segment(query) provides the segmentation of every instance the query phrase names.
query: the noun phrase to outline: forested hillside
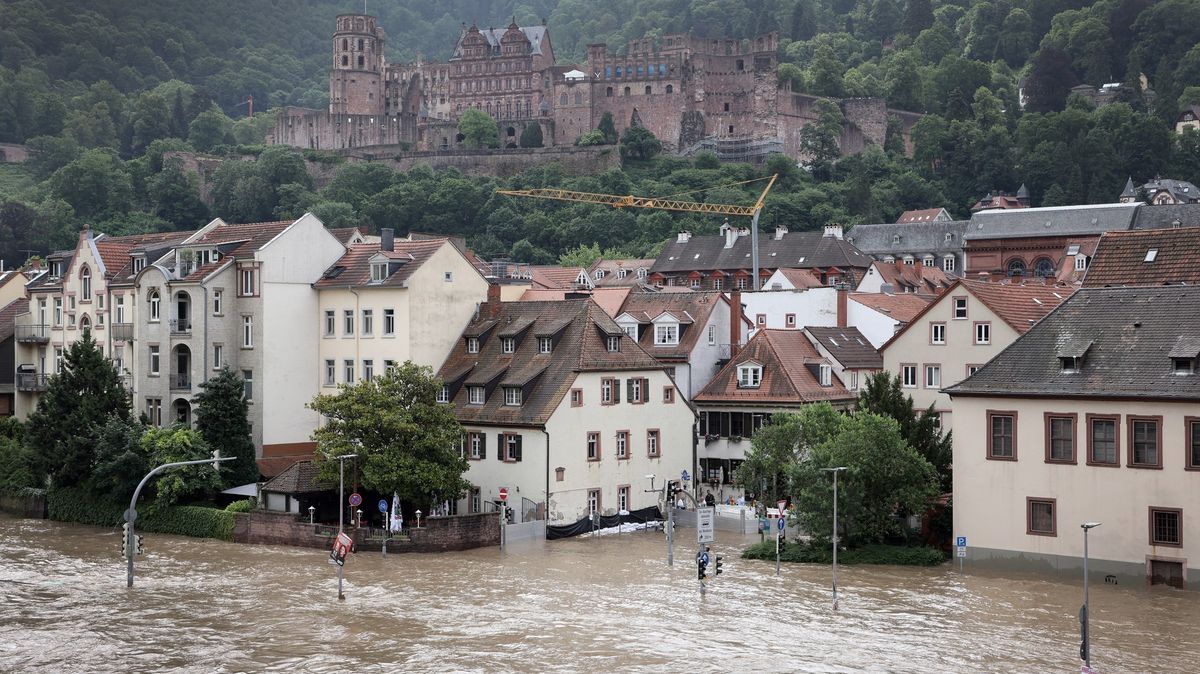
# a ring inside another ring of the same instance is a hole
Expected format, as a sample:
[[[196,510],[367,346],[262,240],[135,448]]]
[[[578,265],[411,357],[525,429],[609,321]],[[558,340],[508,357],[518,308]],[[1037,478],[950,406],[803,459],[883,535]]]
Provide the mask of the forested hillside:
[[[998,0],[649,0],[403,1],[366,5],[387,30],[389,59],[446,58],[462,21],[501,26],[512,16],[525,25],[546,19],[561,63],[579,59],[592,41],[620,48],[632,37],[676,32],[743,37],[775,29],[781,34],[779,77],[798,91],[834,97],[878,96],[895,108],[929,113],[913,131],[915,150],[910,159],[891,146],[842,159],[827,144],[807,171],[773,160],[788,175],[771,199],[767,217],[800,228],[838,222],[886,221],[906,208],[943,205],[959,216],[982,194],[1027,184],[1037,205],[1113,201],[1129,175],[1138,180],[1160,175],[1200,182],[1200,135],[1175,136],[1170,125],[1183,105],[1200,102],[1200,0]],[[418,171],[410,175],[348,166],[326,190],[314,191],[296,152],[271,148],[258,163],[232,162],[221,169],[212,210],[199,201],[195,184],[161,153],[170,148],[221,154],[238,146],[255,152],[273,118],[262,112],[283,104],[322,107],[326,102],[329,37],[336,13],[362,10],[361,3],[305,0],[1,1],[0,6],[0,142],[26,143],[37,155],[23,166],[0,165],[0,257],[18,264],[25,253],[69,245],[83,222],[113,233],[196,227],[213,214],[233,220],[291,217],[312,208],[336,222],[464,234],[486,254],[542,260],[591,242],[639,255],[682,223],[702,231],[720,223],[654,213],[633,214],[499,199],[490,194],[497,181]],[[763,173],[764,169],[660,157],[626,163],[626,170],[592,179],[558,175],[551,166],[504,184],[549,184],[649,194],[676,193]],[[1096,110],[1069,87],[1123,82],[1119,103]],[[751,199],[750,190],[721,189],[697,196],[714,200]],[[835,127],[814,128],[814,147]],[[1018,83],[1023,80],[1029,100],[1018,106]],[[245,101],[253,96],[256,116],[247,120]]]

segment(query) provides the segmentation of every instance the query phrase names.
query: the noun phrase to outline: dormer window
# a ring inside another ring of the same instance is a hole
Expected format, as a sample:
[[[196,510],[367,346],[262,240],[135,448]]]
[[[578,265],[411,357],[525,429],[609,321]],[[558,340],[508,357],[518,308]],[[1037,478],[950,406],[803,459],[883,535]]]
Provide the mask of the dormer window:
[[[539,345],[539,353],[544,354],[549,354],[552,352],[553,340],[551,337],[538,337]]]
[[[618,279],[622,279],[626,277],[627,275],[627,270],[623,269],[619,269],[617,272],[617,277]]]
[[[892,242],[895,246],[901,243],[901,236],[898,234],[894,235],[893,234]]]
[[[666,345],[677,345],[679,342],[679,325],[672,323],[668,324],[655,325],[655,346]]]
[[[914,258],[910,256],[903,257],[903,264],[909,266],[914,266],[915,262]]]
[[[637,277],[640,278],[645,278],[647,275],[647,270],[644,268],[639,268],[637,271]]]
[[[922,261],[922,265],[925,267],[934,267],[934,256],[925,256]]]
[[[1062,373],[1079,373],[1080,358],[1073,356],[1060,356],[1059,358]]]
[[[596,280],[600,280],[604,278],[605,276],[605,270],[601,269],[597,269],[595,273],[595,278]]]
[[[1152,248],[1147,251],[1144,260],[1145,263],[1150,263],[1155,261],[1158,253],[1158,249]]]
[[[1195,359],[1189,358],[1172,358],[1173,370],[1176,375],[1189,375],[1194,373],[1195,363]]]
[[[505,405],[510,406],[518,406],[522,404],[522,389],[519,387],[505,387]]]
[[[371,264],[371,282],[383,282],[388,276],[388,263],[386,262],[377,262]]]
[[[49,262],[49,274],[50,278],[58,278],[61,274],[61,263],[57,261]]]
[[[762,370],[761,365],[754,363],[747,363],[749,364],[739,365],[737,369],[738,377],[738,388],[757,388],[761,385]]]
[[[626,334],[632,339],[636,340],[638,337],[638,325],[626,325],[623,329]]]
[[[607,348],[608,352],[616,353],[620,351],[620,336],[611,335],[607,337]]]
[[[146,259],[142,257],[132,257],[132,270],[134,274],[138,273],[145,267],[146,263]]]
[[[483,386],[470,386],[468,389],[468,403],[474,405],[482,405],[485,401],[485,390]]]
[[[950,232],[946,232],[944,236],[944,240],[948,243],[953,241],[954,239],[954,234]]]
[[[503,354],[513,354],[515,351],[515,338],[511,337],[503,337],[501,340],[501,349]]]
[[[448,403],[450,399],[449,390],[449,386],[441,386],[437,395],[436,402],[441,403]]]
[[[828,387],[832,386],[832,367],[827,363],[821,363],[819,370],[820,384],[824,387]]]
[[[468,337],[466,341],[466,349],[468,354],[479,354],[479,339],[476,337]]]

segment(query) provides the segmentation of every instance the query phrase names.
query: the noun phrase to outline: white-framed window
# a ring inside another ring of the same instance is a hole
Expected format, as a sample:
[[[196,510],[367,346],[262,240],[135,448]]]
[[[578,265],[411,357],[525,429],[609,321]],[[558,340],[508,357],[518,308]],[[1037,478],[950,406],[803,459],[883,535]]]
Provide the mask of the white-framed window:
[[[472,432],[468,434],[469,454],[471,458],[476,459],[482,458],[484,448],[485,434],[477,432]],[[475,490],[474,497],[478,499],[478,490]],[[476,503],[476,509],[479,507]]]
[[[453,282],[453,271],[445,271],[443,277],[444,282]]]
[[[909,266],[914,266],[916,260],[911,256],[905,256],[903,259],[903,264]]]
[[[975,324],[975,344],[982,345],[990,344],[990,322],[979,322]]]
[[[242,370],[244,393],[244,399],[247,401],[253,401],[254,398],[253,391],[254,382],[252,370]]]
[[[905,364],[901,366],[901,372],[902,386],[905,388],[917,388],[917,366],[914,364]]]
[[[596,432],[588,432],[586,436],[586,458],[590,461],[596,461],[600,460],[600,433]]]
[[[647,455],[650,457],[658,457],[660,450],[660,431],[657,429],[649,429],[647,432]]]
[[[213,290],[212,313],[215,316],[219,316],[223,314],[223,290]]]
[[[336,384],[336,363],[334,359],[325,359],[324,385],[328,386],[332,386]]]
[[[607,336],[607,350],[610,352],[620,352],[620,336]]]
[[[621,268],[617,270],[617,278],[620,279],[624,279],[627,275],[627,270],[623,268]]]
[[[832,385],[832,367],[827,363],[822,363],[819,368],[820,382],[821,386],[827,387]]]
[[[946,345],[946,323],[930,323],[930,336],[931,344],[938,345]]]
[[[553,342],[553,338],[544,336],[539,338],[539,353],[544,354],[549,354],[552,352]]]
[[[149,345],[149,375],[156,376],[160,374],[161,361],[160,358],[160,347],[157,345]],[[61,350],[56,348],[56,361],[61,361]],[[58,371],[57,366],[55,371]]]
[[[922,260],[922,266],[927,267],[933,267],[935,261],[933,256],[925,256]]]
[[[249,315],[245,315],[242,317],[243,321],[243,333],[242,348],[253,348],[253,317]]]
[[[676,324],[660,324],[655,326],[655,345],[675,345],[679,343],[679,326]]]
[[[628,448],[629,432],[623,430],[616,433],[616,457],[619,459],[625,459],[629,458]]]
[[[328,337],[332,337],[336,335],[336,316],[334,310],[324,310],[324,336]]]
[[[965,319],[968,317],[967,298],[965,297],[953,297],[953,316],[955,320]]]
[[[629,502],[630,486],[620,486],[617,493],[618,507],[618,512],[627,512],[629,508]]]
[[[92,295],[92,280],[90,268],[86,265],[83,265],[80,273],[81,285],[81,299],[86,302],[91,301]]]
[[[213,346],[213,370],[220,370],[223,365],[223,345],[216,342]]]
[[[638,325],[628,325],[623,328],[625,333],[633,340],[637,340],[638,334],[637,336],[638,329]]]
[[[439,388],[438,394],[437,392],[436,402],[441,403],[448,403],[450,400],[449,386],[444,385]]]
[[[850,390],[857,390],[858,386],[859,374],[857,370],[849,370],[849,376]]]
[[[640,403],[645,402],[643,386],[643,379],[639,378],[630,378],[628,382],[629,389],[628,400],[631,403]]]
[[[925,365],[925,388],[940,388],[940,365],[935,364]]]
[[[480,405],[484,404],[485,400],[485,390],[483,386],[470,386],[468,389],[468,400],[469,404]]]
[[[1086,255],[1080,254],[1075,256],[1074,263],[1074,269],[1077,271],[1082,271],[1086,269],[1087,265],[1087,259]]]
[[[519,387],[505,387],[505,405],[514,406],[518,406],[522,404],[522,389]]]
[[[395,310],[391,308],[385,308],[383,311],[383,332],[384,336],[393,336],[395,333]]]
[[[388,264],[385,260],[384,262],[376,262],[371,264],[371,282],[380,282],[384,280],[388,277]]]
[[[145,268],[146,263],[146,259],[142,257],[133,257],[132,260],[132,269],[134,274],[139,272]]]
[[[598,512],[600,507],[601,499],[601,491],[598,489],[588,489],[587,501],[589,512]]]
[[[971,364],[966,365],[966,375],[969,377],[976,373],[982,366]]]
[[[63,301],[61,297],[55,297],[53,301],[53,325],[56,327],[61,327],[63,320]]]
[[[943,257],[943,264],[942,262],[943,270],[948,273],[954,272],[956,268],[956,258],[952,255],[947,255]]]
[[[367,337],[371,337],[373,334],[373,309],[363,309],[361,313],[362,325],[362,336]]]
[[[343,336],[353,336],[355,329],[355,315],[353,310],[343,310]]]
[[[501,349],[503,354],[513,354],[515,351],[515,338],[511,337],[501,337]]]
[[[739,365],[737,369],[738,377],[738,388],[757,388],[761,385],[762,370],[761,366],[757,364],[746,364],[744,365]]]
[[[710,325],[707,329],[707,341],[709,345],[716,345],[716,326]]]
[[[374,366],[373,359],[363,359],[362,372],[363,379],[369,381],[374,378]]]
[[[602,379],[601,388],[601,403],[606,405],[614,403],[614,389],[616,385],[616,380],[608,378]]]
[[[347,384],[352,384],[355,380],[355,376],[356,368],[354,359],[344,359],[343,365],[344,371],[344,382]]]
[[[161,297],[157,289],[151,289],[148,294],[150,321],[155,322],[160,321],[161,311]],[[61,300],[56,298],[56,319],[61,313]]]
[[[239,269],[239,295],[244,296],[253,296],[257,294],[255,269],[250,267]]]
[[[125,324],[125,299],[123,295],[120,295],[115,298],[115,321],[118,323]],[[41,315],[43,316],[43,323],[44,321],[45,305],[44,300],[42,300],[40,306]]]
[[[479,339],[476,337],[468,337],[466,341],[466,350],[468,354],[475,354],[479,353]]]

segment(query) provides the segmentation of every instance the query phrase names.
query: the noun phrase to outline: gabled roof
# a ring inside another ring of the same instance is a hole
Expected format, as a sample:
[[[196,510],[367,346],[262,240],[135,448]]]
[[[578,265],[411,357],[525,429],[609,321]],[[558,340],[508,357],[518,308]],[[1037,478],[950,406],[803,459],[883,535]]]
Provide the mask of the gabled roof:
[[[963,245],[962,239],[969,221],[940,221],[857,225],[848,232],[847,239],[864,252],[875,256],[926,253],[940,254],[961,252]],[[901,239],[896,242],[897,235]]]
[[[1182,335],[1194,340],[1200,337],[1200,288],[1190,286],[1082,289],[972,376],[946,390],[952,395],[1008,395],[1065,398],[1080,396],[1200,401],[1200,374],[1175,375],[1170,355]],[[1076,372],[1064,372],[1058,354],[1066,345],[1088,345]]]
[[[645,269],[648,273],[655,259],[599,259],[588,268],[588,273],[596,287],[619,286],[635,286],[645,282],[645,277],[639,278],[637,274],[638,269]],[[619,272],[623,269],[626,273],[625,278],[619,278]],[[604,274],[602,278],[596,278],[597,272],[602,270]]]
[[[348,246],[352,243],[358,242],[363,238],[363,233],[356,227],[349,227],[345,228],[330,228],[328,231],[344,245]]]
[[[632,288],[624,286],[617,287],[605,287],[595,288],[590,291],[584,290],[577,291],[569,290],[529,289],[525,290],[518,301],[546,301],[568,299],[578,299],[582,296],[590,297],[598,304],[611,316],[617,316],[626,297],[631,292]]]
[[[856,396],[849,392],[835,376],[831,377],[832,386],[821,386],[818,376],[814,370],[825,361],[801,330],[762,329],[757,332],[735,357],[725,364],[694,399],[696,403],[754,404],[798,405],[805,403],[825,401],[852,401]],[[738,388],[738,366],[753,361],[762,366],[762,379],[758,388]]]
[[[639,343],[646,352],[659,359],[675,361],[687,360],[709,321],[713,310],[721,302],[729,303],[721,292],[697,292],[683,293],[630,293],[623,304],[619,313],[628,313],[645,326],[641,331]],[[679,344],[655,346],[654,341],[654,330],[650,322],[664,314],[671,314],[680,320]],[[728,328],[725,335],[718,335],[719,342],[728,342]]]
[[[289,494],[301,494],[321,492],[333,489],[335,484],[331,482],[322,482],[318,479],[319,469],[316,463],[311,460],[295,460],[292,464],[262,485],[261,492],[267,492]]]
[[[964,235],[966,241],[985,239],[1037,237],[1042,236],[1066,236],[1086,234],[1100,234],[1107,231],[1127,230],[1131,227],[1139,205],[1135,203],[1106,204],[981,211],[974,214]]]
[[[933,300],[931,296],[923,296],[912,294],[873,293],[850,293],[850,299],[906,324],[928,307]]]
[[[1138,209],[1132,229],[1139,230],[1179,227],[1191,227],[1200,226],[1200,203],[1185,203],[1183,204],[1141,205]]]
[[[313,284],[313,288],[380,287],[403,287],[412,275],[444,245],[449,245],[447,239],[428,239],[416,241],[395,240],[393,251],[381,251],[379,243],[349,244],[345,254],[330,266],[319,280]],[[389,260],[389,268],[398,267],[382,282],[371,282],[371,259],[381,255]]]
[[[786,232],[779,238],[767,233],[759,233],[760,269],[827,267],[852,268],[867,268],[872,259],[845,239],[826,235],[822,232]],[[721,235],[693,236],[684,242],[674,239],[668,241],[650,271],[665,274],[694,271],[752,269],[750,234],[738,236],[730,248],[725,248],[725,237]]]
[[[1154,178],[1143,185],[1142,188],[1148,195],[1153,196],[1161,192],[1168,192],[1175,201],[1182,203],[1195,203],[1200,201],[1200,190],[1190,182],[1172,179]]]
[[[29,300],[25,298],[21,298],[13,301],[7,305],[0,309],[0,343],[12,336],[15,331],[15,320],[16,316],[29,312]]]
[[[781,275],[792,285],[794,289],[804,289],[824,287],[818,273],[813,269],[804,269],[782,268],[776,271]]]
[[[533,289],[566,290],[573,290],[579,287],[579,280],[581,276],[588,278],[586,270],[581,267],[567,267],[548,265],[530,267]],[[590,287],[590,277],[584,285]]]
[[[951,285],[952,281],[940,267],[934,266],[926,266],[919,261],[913,264],[906,264],[901,261],[890,263],[876,261],[874,267],[882,277],[883,283],[891,285],[895,292],[911,292],[921,294],[935,294],[939,293]]]
[[[603,310],[589,298],[572,300],[494,303],[482,305],[478,316],[464,331],[464,335],[479,334],[479,324],[494,324],[497,330],[480,341],[478,354],[466,353],[465,339],[458,340],[438,375],[447,380],[469,368],[471,373],[454,393],[455,414],[462,424],[519,425],[543,425],[570,389],[577,373],[661,370],[663,366],[629,339]],[[523,403],[519,406],[504,405],[504,395],[498,390],[491,391],[484,405],[469,405],[467,385],[501,385],[524,386]],[[517,342],[514,354],[501,354],[500,332],[517,323],[531,326]],[[535,335],[558,329],[551,354],[541,354]],[[621,346],[618,352],[607,351],[606,335],[619,336]]]
[[[292,225],[294,221],[275,221],[269,222],[236,224],[222,223],[208,230],[201,230],[201,234],[188,240],[184,243],[187,247],[209,245],[226,246],[235,244],[224,252],[224,256],[239,259],[248,258],[271,242],[277,236]]]
[[[856,327],[810,327],[804,328],[813,339],[817,340],[844,369],[883,369],[883,356],[861,333]]]
[[[132,272],[131,253],[138,249],[153,248],[166,248],[180,243],[195,233],[195,231],[169,232],[113,237],[102,234],[93,239],[106,271],[106,278],[111,279],[128,277]]]
[[[547,32],[547,27],[543,25],[536,26],[518,27],[530,44],[532,55],[542,55],[542,42]],[[478,28],[479,35],[483,36],[489,46],[494,48],[500,45],[501,39],[509,28]],[[462,58],[462,41],[469,31],[463,30],[455,46],[451,60]]]
[[[1082,282],[1086,287],[1182,284],[1200,284],[1200,227],[1119,232],[1111,232],[1102,236]],[[1156,251],[1152,260],[1148,261],[1150,250]],[[1160,207],[1147,206],[1151,209]]]
[[[953,220],[945,208],[938,207],[934,208],[905,211],[896,221],[901,224],[906,223],[936,221],[948,221]]]

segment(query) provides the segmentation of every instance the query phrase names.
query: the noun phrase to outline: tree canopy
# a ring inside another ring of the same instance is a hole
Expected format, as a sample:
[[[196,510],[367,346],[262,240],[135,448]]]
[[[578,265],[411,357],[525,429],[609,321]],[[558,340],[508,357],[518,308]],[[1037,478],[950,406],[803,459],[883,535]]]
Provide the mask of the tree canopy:
[[[226,365],[219,373],[200,384],[201,391],[196,397],[196,430],[211,449],[219,450],[222,456],[235,456],[237,461],[221,463],[220,470],[225,485],[229,487],[242,485],[259,481],[260,472],[255,461],[256,453],[250,433],[251,429],[248,417],[248,405],[244,391],[245,383],[242,377]]]

